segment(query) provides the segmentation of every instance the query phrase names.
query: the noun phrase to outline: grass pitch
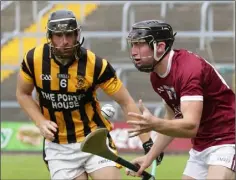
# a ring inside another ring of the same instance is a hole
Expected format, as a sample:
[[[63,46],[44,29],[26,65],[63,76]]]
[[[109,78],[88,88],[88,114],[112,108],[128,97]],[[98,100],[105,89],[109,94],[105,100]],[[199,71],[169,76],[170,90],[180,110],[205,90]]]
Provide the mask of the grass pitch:
[[[41,155],[21,154],[1,154],[1,179],[4,180],[20,180],[18,179],[25,180],[48,180],[50,179],[48,171],[45,165]],[[156,175],[156,179],[162,180],[163,179],[181,179],[182,173],[184,169],[187,159],[187,155],[166,155],[163,160],[163,163],[157,167]],[[137,178],[126,176],[125,172],[125,168],[121,168],[122,175],[122,179],[133,179],[137,180],[141,178]],[[132,160],[134,158],[138,155],[120,155],[128,160]],[[150,173],[150,168],[149,171]]]

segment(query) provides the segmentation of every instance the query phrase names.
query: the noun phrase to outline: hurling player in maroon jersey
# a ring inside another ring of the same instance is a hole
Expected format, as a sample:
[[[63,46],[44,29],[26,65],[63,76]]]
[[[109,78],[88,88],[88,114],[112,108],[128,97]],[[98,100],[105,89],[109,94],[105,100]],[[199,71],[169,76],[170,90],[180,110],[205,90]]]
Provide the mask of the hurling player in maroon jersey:
[[[170,143],[176,137],[187,138],[191,138],[193,146],[189,153],[189,159],[184,170],[182,179],[219,179],[223,180],[235,178],[235,95],[222,77],[209,62],[197,55],[184,49],[177,50],[172,48],[176,33],[174,34],[171,26],[163,21],[155,20],[146,20],[134,24],[127,38],[130,48],[131,58],[135,66],[139,71],[150,73],[150,81],[155,92],[162,98],[166,108],[166,114],[164,119],[153,116],[144,106],[140,99],[140,108],[143,114],[129,113],[129,115],[140,119],[140,121],[129,121],[129,124],[136,125],[140,125],[129,131],[131,137],[138,135],[145,132],[154,131],[159,133],[158,137],[148,154],[142,157],[133,160],[133,164],[138,164],[142,167],[136,175],[139,176],[143,170],[150,166],[152,162]]]

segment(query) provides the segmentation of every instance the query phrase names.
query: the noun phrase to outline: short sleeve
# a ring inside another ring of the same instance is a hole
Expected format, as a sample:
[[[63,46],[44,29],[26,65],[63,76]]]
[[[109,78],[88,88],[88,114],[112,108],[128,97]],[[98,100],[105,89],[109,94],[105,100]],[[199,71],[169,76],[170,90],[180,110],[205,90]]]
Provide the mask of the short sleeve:
[[[33,80],[32,75],[27,62],[27,54],[26,54],[21,64],[20,71],[21,76],[25,81],[29,83],[33,83]]]
[[[194,54],[190,54],[190,52],[186,57],[186,61],[187,63],[181,65],[182,68],[180,78],[179,76],[180,93],[181,101],[203,101],[203,97],[202,78],[203,80],[202,73],[202,69],[203,69],[201,60],[196,56]]]
[[[103,65],[104,67],[98,79],[98,81],[97,83],[100,88],[103,89],[106,94],[111,95],[119,91],[122,85],[122,84],[121,80],[117,77],[115,69],[112,67],[110,63],[103,59]]]

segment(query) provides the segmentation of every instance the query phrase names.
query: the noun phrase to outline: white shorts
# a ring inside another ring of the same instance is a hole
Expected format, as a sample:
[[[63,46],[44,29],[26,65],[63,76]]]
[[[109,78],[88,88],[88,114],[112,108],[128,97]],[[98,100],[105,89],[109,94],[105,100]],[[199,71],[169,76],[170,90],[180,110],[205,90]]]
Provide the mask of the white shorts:
[[[47,161],[49,170],[50,172],[51,179],[64,179],[62,180],[69,179],[73,179],[79,176],[84,172],[89,173],[95,171],[104,167],[112,166],[116,166],[118,165],[114,162],[98,156],[83,152],[80,149],[81,143],[63,144],[59,144],[55,143],[45,140],[45,145],[44,149],[45,153],[45,159],[43,160]]]
[[[200,152],[196,151],[197,150],[192,149],[189,151],[190,157],[188,161],[183,174],[198,180],[206,179],[208,171],[208,167],[211,165],[217,165],[226,167],[235,171],[235,145],[233,144],[225,144],[223,145],[219,145],[210,147]]]

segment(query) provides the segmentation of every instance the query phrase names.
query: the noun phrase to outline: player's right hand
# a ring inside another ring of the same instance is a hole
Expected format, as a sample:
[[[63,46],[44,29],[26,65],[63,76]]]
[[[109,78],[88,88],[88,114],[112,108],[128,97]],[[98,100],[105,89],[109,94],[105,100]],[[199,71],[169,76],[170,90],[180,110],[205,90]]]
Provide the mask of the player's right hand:
[[[134,176],[142,177],[142,175],[141,175],[143,171],[151,165],[152,161],[149,161],[147,157],[147,155],[143,156],[136,158],[130,162],[133,164],[140,167],[139,171],[137,172],[131,171],[133,170],[126,169],[126,175],[136,177]]]
[[[42,136],[47,139],[51,141],[53,141],[55,138],[54,133],[58,132],[57,131],[58,126],[57,125],[55,122],[48,120],[42,120],[37,124],[39,125],[37,125],[39,129]]]

